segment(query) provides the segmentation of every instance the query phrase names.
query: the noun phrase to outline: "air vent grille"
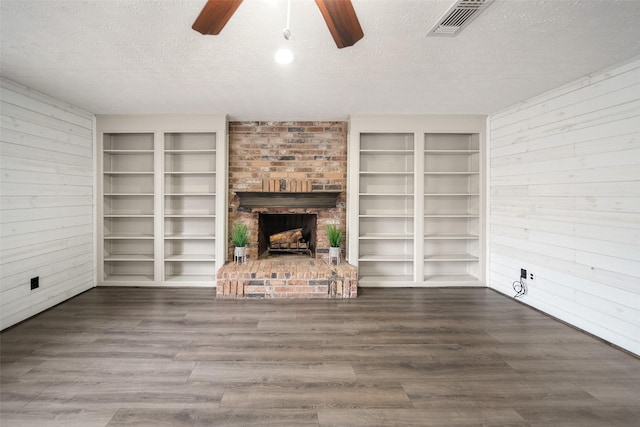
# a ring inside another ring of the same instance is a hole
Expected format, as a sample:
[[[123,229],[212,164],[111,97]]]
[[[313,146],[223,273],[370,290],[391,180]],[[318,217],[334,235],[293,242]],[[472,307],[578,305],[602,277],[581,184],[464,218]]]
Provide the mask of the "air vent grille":
[[[428,36],[455,36],[490,4],[494,1],[492,0],[459,0],[452,6],[429,32]]]

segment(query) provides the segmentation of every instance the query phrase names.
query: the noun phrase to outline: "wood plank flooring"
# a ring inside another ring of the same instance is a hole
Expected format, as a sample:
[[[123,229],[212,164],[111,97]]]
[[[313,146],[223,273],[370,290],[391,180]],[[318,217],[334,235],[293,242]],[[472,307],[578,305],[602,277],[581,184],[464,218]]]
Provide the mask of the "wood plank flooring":
[[[488,289],[364,289],[356,300],[216,300],[212,289],[95,288],[0,334],[1,426],[276,426],[280,427],[331,426],[640,426],[640,360]]]

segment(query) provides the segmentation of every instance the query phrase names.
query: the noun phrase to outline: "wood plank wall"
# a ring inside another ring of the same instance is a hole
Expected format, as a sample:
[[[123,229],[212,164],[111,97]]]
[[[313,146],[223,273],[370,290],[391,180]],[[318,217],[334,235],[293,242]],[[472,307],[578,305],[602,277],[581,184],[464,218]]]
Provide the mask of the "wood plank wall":
[[[489,121],[490,133],[490,240],[489,287],[513,296],[512,281],[519,279],[521,267],[536,275],[534,281],[528,280],[529,292],[522,301],[632,352],[640,355],[640,60],[636,60],[577,81],[491,116]]]
[[[94,115],[5,79],[0,79],[1,132],[0,167],[1,177],[0,208],[0,268],[1,330],[12,325],[94,286],[94,203],[93,199],[94,179]],[[32,291],[30,287],[30,279],[39,275],[40,287]]]

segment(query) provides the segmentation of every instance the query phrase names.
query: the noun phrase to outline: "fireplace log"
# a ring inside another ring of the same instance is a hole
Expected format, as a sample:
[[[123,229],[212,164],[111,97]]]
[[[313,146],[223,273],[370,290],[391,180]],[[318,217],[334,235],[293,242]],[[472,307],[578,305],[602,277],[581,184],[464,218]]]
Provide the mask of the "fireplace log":
[[[278,233],[269,236],[270,246],[273,247],[283,247],[286,245],[296,244],[303,239],[302,232],[302,228],[298,228],[296,229],[288,230]]]

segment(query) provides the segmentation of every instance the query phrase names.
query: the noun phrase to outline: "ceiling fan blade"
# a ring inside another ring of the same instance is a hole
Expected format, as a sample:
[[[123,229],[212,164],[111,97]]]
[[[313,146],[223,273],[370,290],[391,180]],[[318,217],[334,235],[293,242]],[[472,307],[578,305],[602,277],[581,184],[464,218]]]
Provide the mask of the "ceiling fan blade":
[[[364,34],[352,4],[350,0],[314,0],[321,12],[338,48],[342,48],[352,46],[364,36]]]
[[[192,29],[199,32],[204,35],[218,35],[242,2],[242,0],[208,0],[204,7],[192,26]]]

